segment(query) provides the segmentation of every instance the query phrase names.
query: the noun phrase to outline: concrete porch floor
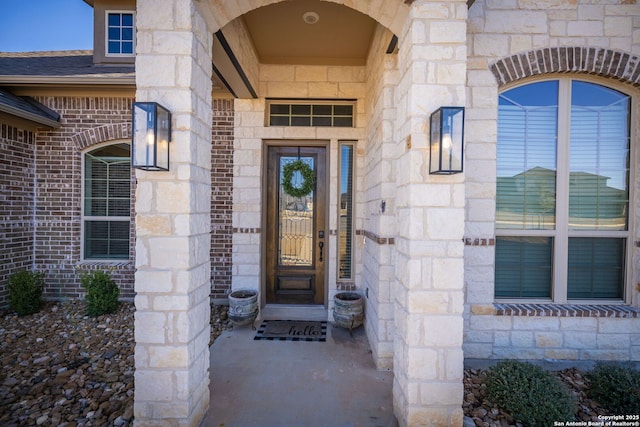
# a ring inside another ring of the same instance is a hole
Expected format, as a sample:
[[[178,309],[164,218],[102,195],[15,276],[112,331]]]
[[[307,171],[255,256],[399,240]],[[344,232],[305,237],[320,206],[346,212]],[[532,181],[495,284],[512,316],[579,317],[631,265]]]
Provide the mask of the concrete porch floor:
[[[212,344],[210,358],[210,408],[201,426],[212,427],[393,427],[398,425],[393,414],[392,395],[393,372],[378,371],[375,367],[363,326],[357,328],[350,337],[348,330],[336,327],[329,321],[326,342],[257,341],[253,339],[256,333],[250,326],[236,326],[230,331],[226,331]],[[256,329],[261,321],[255,321]]]

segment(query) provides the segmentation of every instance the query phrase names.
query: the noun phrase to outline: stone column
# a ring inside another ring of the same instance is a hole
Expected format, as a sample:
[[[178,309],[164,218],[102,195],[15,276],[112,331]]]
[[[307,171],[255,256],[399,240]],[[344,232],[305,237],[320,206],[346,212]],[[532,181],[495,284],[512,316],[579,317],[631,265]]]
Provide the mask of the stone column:
[[[394,367],[394,409],[401,426],[461,426],[463,419],[462,405],[463,397],[463,286],[464,174],[444,176],[429,175],[429,115],[440,106],[465,106],[466,54],[466,2],[462,0],[440,1],[416,0],[411,5],[410,15],[403,33],[399,35],[400,83],[396,92],[398,111],[397,142],[401,151],[396,163],[398,237],[396,241],[396,261]]]
[[[210,245],[211,155],[211,54],[212,36],[194,0],[137,0],[136,101],[157,101],[172,112],[172,138],[170,146],[170,170],[166,172],[137,171],[136,214],[136,242],[135,305],[135,426],[198,426],[209,406],[209,344]]]

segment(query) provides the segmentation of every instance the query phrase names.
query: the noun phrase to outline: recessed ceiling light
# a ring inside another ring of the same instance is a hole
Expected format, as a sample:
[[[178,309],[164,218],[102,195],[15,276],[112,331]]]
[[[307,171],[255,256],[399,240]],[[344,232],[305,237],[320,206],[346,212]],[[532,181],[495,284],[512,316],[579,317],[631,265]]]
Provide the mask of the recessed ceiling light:
[[[303,14],[303,19],[305,23],[310,24],[314,24],[318,22],[319,20],[319,15],[315,12],[310,11]]]

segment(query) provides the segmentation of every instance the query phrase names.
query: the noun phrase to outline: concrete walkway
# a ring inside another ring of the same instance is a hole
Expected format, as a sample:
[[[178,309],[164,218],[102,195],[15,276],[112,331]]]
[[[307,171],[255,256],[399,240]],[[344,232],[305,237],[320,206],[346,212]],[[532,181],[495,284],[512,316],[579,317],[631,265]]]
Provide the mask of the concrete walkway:
[[[231,331],[224,332],[211,347],[210,382],[211,399],[210,408],[202,425],[208,427],[392,427],[397,425],[392,409],[392,388],[393,376],[391,372],[379,371],[375,367],[363,327],[354,330],[352,338],[347,330],[335,327],[329,322],[326,342],[257,341],[252,339],[256,333],[250,326],[237,326]]]

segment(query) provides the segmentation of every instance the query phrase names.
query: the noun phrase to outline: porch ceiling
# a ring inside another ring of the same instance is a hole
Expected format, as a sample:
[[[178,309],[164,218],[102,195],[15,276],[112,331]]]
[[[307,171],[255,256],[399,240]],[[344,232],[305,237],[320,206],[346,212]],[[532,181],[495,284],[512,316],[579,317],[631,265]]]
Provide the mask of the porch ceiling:
[[[256,9],[242,16],[251,37],[259,59],[261,63],[272,64],[336,65],[365,65],[366,59],[376,22],[368,16],[346,6],[317,0],[298,0],[278,3]]]
[[[248,33],[259,61],[264,64],[319,65],[365,65],[372,39],[377,23],[374,19],[349,7],[328,1],[314,0],[296,0],[279,2],[253,10],[236,19],[241,20]],[[256,96],[234,54],[225,44],[224,29],[214,37],[214,76],[213,81],[216,92],[230,92],[235,97],[243,98]],[[399,7],[402,3],[411,4],[414,0],[397,0]],[[395,38],[391,42],[389,49],[395,49]],[[471,6],[475,0],[467,0],[467,7]]]

